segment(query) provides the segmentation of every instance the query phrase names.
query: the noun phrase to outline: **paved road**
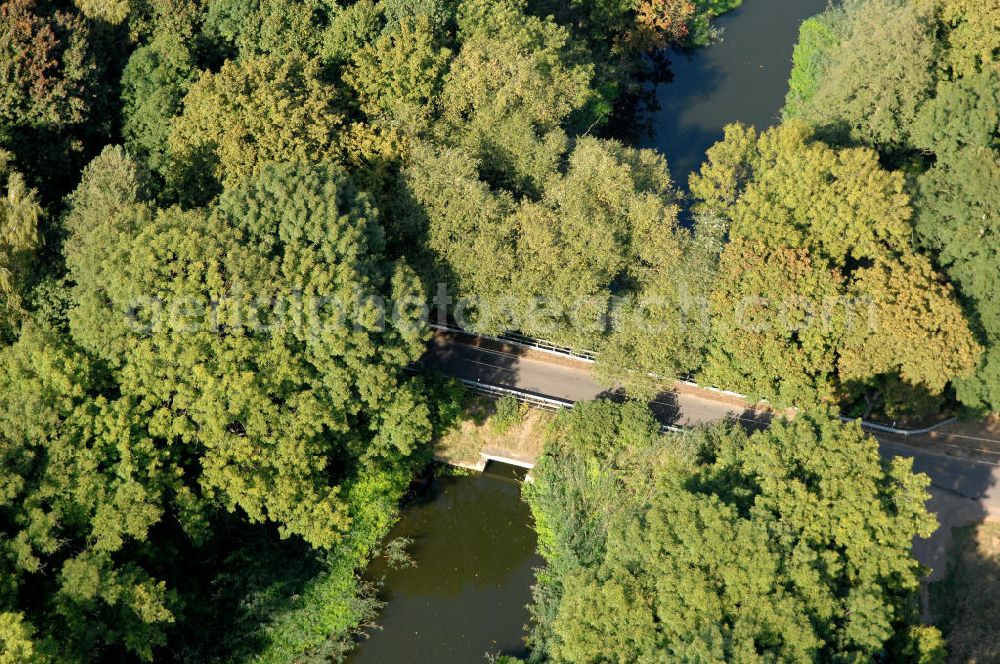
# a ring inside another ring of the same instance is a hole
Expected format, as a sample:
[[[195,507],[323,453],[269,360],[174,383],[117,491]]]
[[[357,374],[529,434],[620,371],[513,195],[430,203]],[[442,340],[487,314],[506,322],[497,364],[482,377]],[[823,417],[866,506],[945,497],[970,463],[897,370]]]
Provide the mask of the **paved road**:
[[[466,336],[440,334],[434,337],[422,362],[452,376],[498,386],[508,387],[573,401],[591,400],[611,393],[594,382],[588,365],[582,362],[546,358],[545,354],[520,352],[489,343],[472,345]],[[936,513],[942,526],[931,539],[915,542],[915,556],[934,570],[933,579],[942,573],[952,527],[976,522],[985,518],[1000,518],[1000,465],[945,455],[911,446],[887,436],[877,436],[883,455],[914,458],[914,471],[926,473],[932,479],[930,509]],[[743,418],[752,417],[752,413],[733,401],[683,393],[658,396],[653,405],[660,417],[681,425],[696,425],[720,420],[733,415]]]
[[[450,376],[502,387],[515,388],[545,396],[574,401],[585,401],[613,394],[611,390],[598,386],[590,372],[590,365],[580,362],[541,359],[544,355],[537,353],[519,353],[503,349],[496,344],[474,345],[462,343],[457,335],[437,335],[431,341],[422,362]],[[690,426],[722,420],[729,416],[745,417],[745,408],[731,400],[728,402],[688,393],[670,394],[659,395],[652,404],[660,419],[683,426]]]

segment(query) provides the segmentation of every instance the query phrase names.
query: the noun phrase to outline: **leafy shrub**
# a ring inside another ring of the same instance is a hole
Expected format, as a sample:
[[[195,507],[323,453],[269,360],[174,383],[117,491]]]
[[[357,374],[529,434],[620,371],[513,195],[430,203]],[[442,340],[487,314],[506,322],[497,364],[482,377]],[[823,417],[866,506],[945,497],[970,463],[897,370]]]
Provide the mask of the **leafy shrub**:
[[[491,420],[494,431],[499,434],[505,433],[521,422],[520,404],[514,396],[506,395],[497,401],[496,407],[496,411]]]

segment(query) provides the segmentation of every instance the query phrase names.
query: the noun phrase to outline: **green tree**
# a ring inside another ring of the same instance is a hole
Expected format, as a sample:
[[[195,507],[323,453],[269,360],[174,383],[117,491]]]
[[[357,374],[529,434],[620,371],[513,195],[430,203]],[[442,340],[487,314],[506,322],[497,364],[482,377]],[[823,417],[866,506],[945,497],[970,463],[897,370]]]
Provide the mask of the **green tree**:
[[[526,198],[516,202],[507,192],[495,192],[479,178],[478,163],[457,149],[436,150],[426,143],[412,150],[404,175],[409,191],[426,216],[425,225],[429,280],[452,285],[457,296],[470,299],[472,305],[464,311],[472,327],[487,334],[511,330],[599,351],[598,374],[607,383],[625,382],[635,390],[651,388],[647,373],[657,373],[664,381],[698,367],[708,331],[704,310],[716,255],[677,224],[677,196],[664,159],[652,151],[630,149],[616,142],[583,136],[566,156],[564,169],[550,177],[537,200]]]
[[[0,310],[1,326],[5,328],[15,324],[22,314],[22,304],[30,278],[35,257],[41,243],[39,225],[43,212],[38,202],[37,192],[27,187],[22,176],[15,171],[10,170],[6,162],[9,155],[0,150],[0,182],[4,196],[0,200]]]
[[[119,25],[127,19],[134,8],[134,0],[74,0],[74,3],[84,16],[93,19],[105,21],[112,25]]]
[[[829,10],[802,25],[785,117],[802,117],[818,126],[820,132],[843,141],[847,129],[854,140],[878,148],[884,157],[908,170],[916,214],[915,227],[918,243],[955,284],[972,326],[987,350],[975,374],[955,382],[961,402],[978,409],[995,410],[1000,399],[995,360],[1000,314],[995,298],[998,249],[991,222],[1000,204],[1000,143],[997,131],[1000,84],[995,68],[1000,51],[1000,15],[994,3],[981,0],[923,0],[905,3],[892,0],[857,0]]]
[[[719,215],[727,222],[730,241],[722,253],[717,284],[711,297],[713,336],[703,374],[709,383],[732,387],[788,405],[833,396],[846,388],[849,381],[859,385],[884,374],[894,374],[938,394],[950,380],[970,374],[980,352],[951,289],[912,246],[911,206],[901,174],[882,170],[875,152],[864,148],[833,149],[813,139],[809,128],[798,121],[760,134],[740,127],[727,128],[726,139],[712,148],[700,173],[692,176],[691,185],[702,213]]]
[[[627,280],[627,272],[641,273],[640,260],[670,262],[680,252],[676,226],[677,208],[674,189],[663,158],[653,152],[626,148],[619,143],[586,137],[578,139],[567,157],[566,172],[549,180],[539,201],[522,201],[514,216],[517,232],[517,259],[520,264],[515,276],[515,293],[529,305],[538,300],[553,311],[552,317],[538,316],[538,320],[528,320],[523,332],[544,336],[546,326],[579,344],[594,343],[603,329],[603,317],[609,307],[612,284]]]
[[[881,461],[877,445],[856,423],[844,425],[822,413],[805,413],[749,436],[734,424],[720,424],[706,431],[666,435],[687,440],[652,458],[649,451],[666,447],[652,432],[617,443],[597,465],[579,474],[563,460],[586,465],[579,450],[609,449],[602,444],[615,426],[630,420],[607,417],[598,420],[585,410],[565,416],[572,424],[556,428],[555,442],[534,472],[535,482],[526,493],[540,530],[538,547],[548,562],[535,591],[535,654],[557,662],[652,662],[666,659],[709,661],[815,661],[868,660],[887,652],[898,656],[932,644],[919,629],[917,591],[922,570],[910,552],[913,537],[930,535],[936,525],[924,506],[928,478],[912,473],[910,460]],[[559,444],[567,428],[583,439],[571,448]],[[694,443],[698,463],[681,452]]]
[[[67,210],[63,223],[68,235],[63,249],[70,278],[74,284],[73,307],[69,317],[70,328],[75,339],[117,368],[124,360],[124,356],[110,346],[111,341],[128,335],[129,323],[126,317],[105,315],[110,307],[114,288],[110,266],[129,262],[130,241],[151,221],[154,210],[147,201],[149,194],[147,180],[143,171],[120,147],[109,146],[84,169],[79,186],[66,200]]]
[[[938,53],[936,38],[937,22],[935,1],[860,0],[848,4],[847,17],[839,20],[839,9],[832,9],[831,22],[843,21],[843,27],[835,30],[833,34],[817,34],[818,21],[803,26],[802,45],[793,81],[810,81],[810,69],[817,65],[808,51],[821,45],[828,58],[818,82],[807,84],[804,90],[793,88],[792,95],[809,94],[792,99],[793,105],[786,109],[786,116],[801,117],[814,124],[847,129],[852,137],[866,144],[887,148],[905,144],[920,104],[932,94],[935,66]],[[831,48],[830,43],[835,37],[838,45]]]
[[[32,605],[46,640],[54,641],[58,661],[79,661],[100,648],[119,645],[145,660],[151,659],[152,648],[165,642],[165,628],[173,621],[177,600],[151,572],[139,546],[148,540],[150,528],[162,518],[164,496],[173,491],[177,476],[168,450],[158,446],[143,432],[141,419],[126,400],[109,400],[99,394],[104,380],[99,370],[68,339],[48,330],[27,326],[16,344],[0,352],[0,454],[6,470],[0,491],[4,537],[0,557],[4,575],[17,591],[32,588],[41,601]]]
[[[442,81],[451,57],[450,49],[439,46],[427,17],[422,15],[414,19],[403,19],[398,30],[382,36],[375,43],[367,45],[354,54],[354,65],[344,73],[344,80],[357,92],[361,106],[370,119],[400,124],[410,133],[420,133],[427,130],[435,115],[435,106],[439,99]]]
[[[329,25],[322,34],[321,52],[324,58],[339,64],[348,64],[356,52],[365,46],[374,43],[378,38],[383,27],[383,19],[380,9],[373,0],[360,0],[346,6],[339,6],[332,11]]]
[[[458,13],[458,39],[462,44],[445,79],[441,96],[442,120],[438,127],[439,138],[445,143],[462,147],[478,160],[482,173],[491,184],[518,192],[537,193],[549,175],[557,168],[560,155],[566,149],[567,137],[564,129],[573,114],[596,102],[596,96],[590,85],[594,67],[585,61],[578,45],[571,42],[568,31],[550,19],[541,19],[525,13],[525,0],[467,0],[460,5]]]
[[[319,52],[329,4],[316,0],[310,0],[306,2],[283,2],[276,0],[214,0],[207,4],[205,15],[205,34],[222,43],[231,54],[246,58],[271,55],[281,58],[299,53],[315,56]]]
[[[171,122],[181,111],[183,98],[197,77],[195,61],[190,45],[193,34],[171,29],[157,32],[149,43],[136,49],[130,57],[122,75],[123,135],[130,150],[144,159],[152,170],[159,172],[165,170],[167,146]]]
[[[956,383],[956,395],[961,402],[974,409],[989,412],[997,412],[1000,402],[1000,346],[994,340],[987,347],[974,374]]]
[[[253,521],[276,521],[284,534],[298,534],[315,546],[329,546],[341,538],[349,522],[338,484],[361,462],[407,455],[429,435],[428,415],[418,392],[398,378],[399,369],[419,357],[423,341],[409,308],[399,307],[399,324],[383,324],[380,301],[399,304],[411,301],[420,288],[406,267],[387,264],[381,257],[383,234],[366,197],[332,166],[264,166],[259,175],[223,195],[214,210],[161,210],[130,234],[124,230],[145,212],[136,207],[119,222],[93,230],[119,240],[100,260],[81,260],[74,269],[77,305],[71,312],[71,326],[80,344],[113,366],[120,391],[134,398],[149,423],[149,433],[177,454],[191,449],[200,470],[190,493],[197,498],[184,525],[197,537],[202,527],[199,504],[218,504],[230,511],[240,509]],[[87,181],[73,202],[82,219],[103,204],[103,188]],[[80,223],[72,241],[83,249],[97,245]]]
[[[825,76],[828,68],[839,46],[845,13],[841,10],[830,9],[825,12],[805,20],[800,26],[798,38],[793,54],[793,66],[789,82],[789,88],[782,113],[785,118],[799,117],[809,109],[813,99]]]
[[[994,70],[939,84],[935,98],[926,104],[918,117],[914,132],[916,145],[935,154],[936,164],[918,177],[917,216],[916,229],[922,244],[928,248],[956,283],[971,310],[972,317],[989,349],[975,375],[959,383],[958,397],[969,406],[993,410],[1000,408],[1000,384],[995,367],[996,346],[1000,341],[1000,304],[994,295],[1000,286],[997,268],[1000,264],[1000,234],[992,221],[1000,216],[1000,78]]]
[[[985,71],[995,64],[1000,55],[1000,8],[989,0],[943,0],[941,4],[941,19],[946,28],[947,62],[950,67],[953,78],[971,75],[979,71]]]
[[[495,192],[479,178],[478,163],[457,149],[436,150],[425,144],[414,149],[404,175],[410,192],[426,214],[426,245],[432,253],[431,279],[455,286],[457,296],[470,298],[469,319],[475,330],[493,334],[509,329],[601,351],[600,372],[608,382],[629,378],[638,387],[645,372],[654,371],[670,376],[693,369],[699,362],[705,326],[685,324],[703,308],[703,285],[715,257],[700,254],[688,231],[678,228],[676,193],[663,158],[651,151],[627,148],[617,142],[584,137],[577,140],[562,171],[551,175],[537,201],[525,198],[517,202],[506,192]]]
[[[703,369],[703,378],[708,384],[736,390],[780,404],[799,403],[833,396],[836,386],[835,370],[837,350],[845,324],[838,300],[843,290],[843,278],[801,248],[770,247],[764,242],[733,238],[722,254],[717,280],[710,297],[712,335]]]
[[[190,88],[183,102],[183,112],[171,125],[168,141],[169,165],[167,171],[168,183],[183,202],[196,205],[204,203],[219,191],[220,186],[229,186],[256,173],[262,164],[269,161],[310,161],[337,160],[339,156],[337,136],[343,118],[337,109],[337,91],[320,77],[320,63],[298,54],[290,54],[284,58],[254,57],[224,64],[218,73],[206,72]]]
[[[32,640],[33,630],[31,626],[24,621],[23,613],[5,611],[0,613],[0,664],[28,664],[37,661],[34,644]]]
[[[454,27],[455,15],[459,4],[458,0],[381,0],[380,5],[385,21],[384,32],[389,33],[399,31],[405,23],[415,19],[419,22],[425,19],[434,34],[440,36],[444,35]]]
[[[649,495],[653,475],[662,471],[665,464],[675,463],[674,452],[658,435],[658,425],[648,409],[637,401],[618,404],[605,400],[578,403],[571,411],[560,413],[546,435],[545,454],[532,472],[535,481],[523,487],[524,496],[531,508],[539,551],[546,563],[538,572],[531,605],[532,623],[529,640],[535,661],[551,656],[554,642],[553,623],[560,606],[564,579],[577,569],[597,567],[604,558],[610,515],[634,507],[630,497]]]
[[[455,290],[457,295],[474,299],[467,313],[473,328],[484,333],[504,331],[509,323],[509,317],[503,315],[500,304],[509,296],[516,263],[513,227],[510,215],[515,203],[507,192],[495,193],[478,176],[477,162],[458,149],[436,148],[431,144],[419,144],[411,151],[410,162],[402,172],[408,190],[426,218],[416,220],[409,234],[423,238],[430,256],[426,268],[431,283],[445,283]]]

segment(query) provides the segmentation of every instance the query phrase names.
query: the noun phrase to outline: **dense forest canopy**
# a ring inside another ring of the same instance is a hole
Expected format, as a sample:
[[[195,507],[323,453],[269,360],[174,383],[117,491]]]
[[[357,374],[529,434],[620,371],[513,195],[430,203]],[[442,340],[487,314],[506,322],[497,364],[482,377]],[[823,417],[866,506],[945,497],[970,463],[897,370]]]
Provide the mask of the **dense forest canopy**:
[[[910,540],[933,527],[922,505],[925,486],[902,464],[880,467],[870,439],[829,419],[827,408],[893,418],[965,406],[977,413],[1000,411],[1000,310],[996,296],[1000,246],[1000,14],[991,0],[849,0],[802,24],[782,126],[764,130],[731,125],[682,194],[658,151],[632,147],[640,113],[667,46],[696,47],[714,38],[711,20],[740,0],[0,0],[0,649],[0,661],[289,661],[340,657],[378,604],[356,573],[375,552],[414,473],[429,462],[431,440],[460,415],[455,385],[407,372],[428,339],[420,311],[439,287],[465,302],[463,325],[483,333],[515,330],[598,352],[597,376],[640,397],[681,375],[805,409],[803,417],[751,436],[729,426],[662,440],[642,409],[601,404],[573,412],[557,429],[531,500],[549,567],[539,587],[533,640],[539,659],[636,661],[665,648],[683,658],[870,658],[883,651],[927,662],[940,644],[915,621]],[[575,490],[589,510],[610,488],[630,497],[609,515],[562,533],[564,499]],[[698,574],[680,575],[694,532],[716,557],[689,561]],[[580,476],[599,462],[622,466],[622,475]],[[741,569],[736,544],[755,552],[756,568]],[[678,586],[705,601],[677,607]],[[797,491],[809,510],[796,514],[787,497]],[[716,574],[734,575],[730,591],[713,584]],[[668,630],[657,612],[684,617]]]
[[[661,434],[651,412],[636,403],[623,407],[606,401],[579,405],[557,419],[546,445],[546,453],[525,490],[535,520],[545,566],[534,589],[532,661],[572,662],[739,661],[869,661],[884,653],[891,661],[931,662],[941,651],[936,630],[919,625],[915,600],[920,568],[909,552],[913,536],[927,536],[936,525],[924,506],[928,478],[911,474],[910,460],[880,461],[876,442],[862,433],[858,425],[838,423],[822,412],[809,412],[750,436],[735,424],[724,423],[695,433]]]
[[[708,18],[726,7],[685,2],[585,3],[548,8],[519,1],[252,2],[223,0],[81,1],[16,0],[0,3],[0,188],[0,334],[0,454],[4,461],[0,507],[0,658],[53,661],[328,657],[344,651],[357,624],[369,619],[376,602],[354,576],[386,531],[412,472],[426,464],[429,439],[455,414],[455,390],[401,371],[422,354],[426,333],[418,323],[423,294],[449,270],[460,276],[459,293],[486,280],[462,242],[477,232],[499,261],[523,251],[547,262],[521,290],[545,295],[548,281],[601,294],[675,205],[663,158],[580,133],[599,130],[640,92],[637,76],[650,67],[642,54],[670,43],[705,41]],[[577,234],[600,212],[603,254],[591,256]],[[485,208],[512,233],[494,238],[483,225]],[[451,208],[457,186],[476,195],[465,210]],[[608,175],[620,183],[612,194],[596,185]]]
[[[786,118],[801,118],[813,124],[820,135],[833,144],[869,146],[878,151],[882,162],[900,170],[907,179],[907,190],[913,202],[913,245],[948,278],[958,295],[971,328],[984,349],[975,372],[955,381],[958,398],[969,407],[991,411],[1000,410],[1000,362],[998,358],[997,278],[1000,185],[1000,10],[991,0],[948,0],[901,2],[893,0],[852,0],[802,24],[785,112]]]

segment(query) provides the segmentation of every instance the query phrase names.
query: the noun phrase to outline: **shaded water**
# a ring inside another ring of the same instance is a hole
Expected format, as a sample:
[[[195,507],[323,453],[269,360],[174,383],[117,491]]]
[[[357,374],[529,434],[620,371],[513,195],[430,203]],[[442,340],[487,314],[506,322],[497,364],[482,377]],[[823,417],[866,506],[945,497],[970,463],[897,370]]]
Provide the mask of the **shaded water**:
[[[723,136],[723,127],[728,123],[741,122],[762,128],[779,123],[792,64],[792,55],[801,21],[826,9],[827,0],[744,0],[741,7],[718,18],[714,24],[722,30],[722,40],[707,48],[686,52],[675,50],[669,55],[673,81],[658,86],[656,92],[659,108],[652,118],[653,137],[641,146],[656,148],[666,156],[673,177],[679,186],[686,189],[688,174],[699,168],[707,149]]]
[[[415,540],[409,551],[416,562],[415,568],[391,570],[380,560],[374,562],[367,575],[376,580],[384,575],[383,598],[387,603],[378,621],[383,630],[371,632],[369,640],[362,642],[348,661],[352,664],[483,662],[485,653],[525,655],[523,638],[534,568],[541,564],[527,506],[520,499],[519,473],[510,467],[490,465],[486,474],[438,479],[422,501],[405,509],[390,537],[408,537]]]

